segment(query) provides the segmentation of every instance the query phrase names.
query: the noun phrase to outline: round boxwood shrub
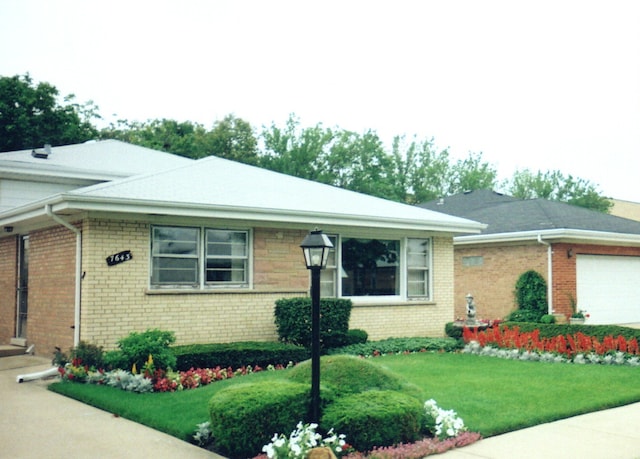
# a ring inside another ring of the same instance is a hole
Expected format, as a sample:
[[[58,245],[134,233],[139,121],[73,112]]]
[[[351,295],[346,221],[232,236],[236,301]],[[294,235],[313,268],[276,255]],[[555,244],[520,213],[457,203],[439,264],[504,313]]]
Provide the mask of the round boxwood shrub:
[[[322,356],[320,365],[321,385],[330,387],[333,393],[337,396],[356,393],[374,389],[383,390],[393,390],[410,392],[419,390],[404,382],[401,378],[379,366],[362,358],[347,355]],[[292,368],[288,376],[290,380],[302,383],[309,383],[311,379],[311,361],[307,360]]]
[[[389,446],[401,443],[414,442],[424,437],[425,411],[422,402],[417,398],[398,392],[386,390],[382,391],[373,390],[344,396],[327,406],[322,416],[321,425],[324,429],[334,428],[335,431],[346,435],[346,441],[360,452],[369,451],[376,446]]]
[[[283,380],[277,383],[265,382],[242,384],[222,389],[213,396],[209,403],[209,411],[211,419],[211,428],[215,443],[216,450],[227,457],[236,458],[253,457],[261,453],[262,447],[269,442],[275,433],[290,433],[299,422],[305,419],[310,405],[310,385]]]

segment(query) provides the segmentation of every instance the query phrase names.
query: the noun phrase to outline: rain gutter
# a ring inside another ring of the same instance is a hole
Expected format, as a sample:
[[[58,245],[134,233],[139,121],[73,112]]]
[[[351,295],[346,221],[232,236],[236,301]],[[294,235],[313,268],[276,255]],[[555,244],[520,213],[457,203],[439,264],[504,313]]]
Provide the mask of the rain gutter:
[[[552,245],[542,239],[542,235],[539,233],[537,239],[540,244],[547,246],[547,258],[548,280],[547,285],[548,307],[548,314],[553,314],[553,278],[552,249]]]

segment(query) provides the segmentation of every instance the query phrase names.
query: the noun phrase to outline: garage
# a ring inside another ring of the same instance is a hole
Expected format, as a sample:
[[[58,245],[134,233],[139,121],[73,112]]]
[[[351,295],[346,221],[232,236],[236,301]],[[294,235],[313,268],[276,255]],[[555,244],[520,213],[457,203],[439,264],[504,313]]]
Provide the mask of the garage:
[[[640,257],[628,256],[576,255],[577,291],[578,309],[586,310],[590,317],[586,323],[593,324],[611,324],[640,323],[640,300],[639,296],[640,288]]]

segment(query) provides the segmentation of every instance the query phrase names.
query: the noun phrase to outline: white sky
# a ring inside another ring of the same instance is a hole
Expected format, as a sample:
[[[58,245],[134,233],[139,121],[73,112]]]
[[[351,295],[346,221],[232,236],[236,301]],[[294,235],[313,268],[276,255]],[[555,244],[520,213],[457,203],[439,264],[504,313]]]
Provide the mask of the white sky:
[[[638,0],[504,0],[336,1],[96,0],[0,0],[0,76],[29,73],[35,81],[46,81],[57,87],[62,95],[75,94],[78,102],[95,101],[107,122],[120,118],[135,120],[162,118],[199,122],[210,128],[213,122],[231,113],[249,122],[259,131],[273,122],[282,127],[290,112],[300,116],[303,127],[318,124],[361,132],[373,128],[386,143],[398,134],[434,139],[437,148],[448,148],[454,160],[477,151],[498,170],[501,179],[510,177],[515,169],[555,170],[591,181],[607,196],[640,202],[640,8]]]

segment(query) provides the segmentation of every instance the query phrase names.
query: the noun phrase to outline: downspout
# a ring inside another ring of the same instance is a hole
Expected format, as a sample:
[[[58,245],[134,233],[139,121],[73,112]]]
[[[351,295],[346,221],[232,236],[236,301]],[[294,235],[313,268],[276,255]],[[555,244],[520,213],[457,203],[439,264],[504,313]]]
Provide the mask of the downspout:
[[[553,306],[553,274],[552,253],[552,248],[551,244],[543,240],[541,235],[538,233],[538,243],[542,244],[547,246],[547,258],[548,280],[547,284],[548,306],[548,314],[553,314],[554,309]]]
[[[74,314],[74,347],[78,347],[80,340],[80,335],[81,287],[81,281],[82,277],[81,273],[82,247],[82,234],[81,230],[72,225],[53,213],[50,203],[44,206],[46,214],[56,222],[73,232],[76,236],[76,262],[75,291]]]

